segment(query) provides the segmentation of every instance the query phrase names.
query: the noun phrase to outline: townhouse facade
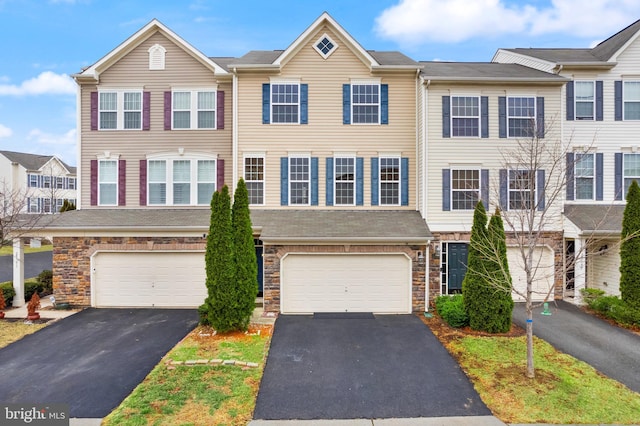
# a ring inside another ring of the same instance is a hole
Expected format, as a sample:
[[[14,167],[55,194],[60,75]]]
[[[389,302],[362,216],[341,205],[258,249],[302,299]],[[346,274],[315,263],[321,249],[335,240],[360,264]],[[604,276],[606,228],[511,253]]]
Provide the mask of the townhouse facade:
[[[480,199],[490,213],[497,207],[513,219],[528,209],[543,209],[548,219],[540,224],[543,235],[534,251],[541,272],[534,285],[537,299],[573,297],[573,289],[590,281],[590,275],[578,284],[580,261],[576,261],[569,290],[566,257],[582,240],[569,213],[572,206],[582,207],[569,196],[585,190],[584,176],[564,168],[572,158],[563,154],[561,170],[548,158],[531,167],[515,155],[522,140],[536,140],[543,146],[563,148],[567,136],[568,93],[586,90],[568,73],[516,60],[521,54],[499,51],[491,63],[416,62],[401,53],[366,50],[325,12],[284,50],[252,51],[239,58],[207,57],[155,19],[93,65],[74,76],[79,88],[78,124],[79,210],[63,214],[47,228],[54,238],[54,291],[58,300],[81,306],[112,307],[117,306],[196,307],[205,299],[204,254],[211,194],[226,184],[232,189],[241,177],[248,185],[264,311],[288,313],[339,312],[407,313],[425,311],[435,296],[461,291],[474,206]],[[510,268],[515,286],[521,289],[526,279],[517,248],[517,230],[508,231]],[[573,179],[561,198],[551,197],[550,187],[568,176]],[[581,139],[594,129],[585,128]]]

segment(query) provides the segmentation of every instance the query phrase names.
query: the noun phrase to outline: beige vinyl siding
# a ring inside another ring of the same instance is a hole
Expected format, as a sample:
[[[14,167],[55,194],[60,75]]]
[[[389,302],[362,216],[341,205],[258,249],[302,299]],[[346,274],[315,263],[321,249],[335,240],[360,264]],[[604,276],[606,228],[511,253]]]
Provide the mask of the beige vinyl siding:
[[[265,207],[280,207],[280,158],[293,153],[306,153],[319,158],[319,208],[324,208],[326,198],[325,157],[333,157],[335,153],[348,153],[364,158],[364,209],[371,204],[370,158],[382,156],[386,153],[395,153],[409,158],[409,206],[404,208],[415,209],[416,148],[415,83],[415,70],[404,73],[372,75],[368,67],[363,64],[348,47],[347,43],[327,27],[323,27],[309,37],[309,42],[284,66],[281,74],[269,76],[263,73],[241,73],[238,79],[238,149],[238,165],[241,176],[243,172],[242,156],[247,153],[266,152]],[[381,83],[389,85],[389,125],[343,125],[342,87],[353,79],[368,79],[379,78]],[[262,124],[262,84],[270,82],[270,78],[299,79],[300,83],[308,85],[308,124]],[[338,44],[338,48],[325,61],[311,45],[325,32]]]
[[[491,62],[502,63],[517,63],[532,68],[551,73],[553,70],[555,64],[536,58],[504,50],[499,50],[495,55]]]
[[[435,84],[432,82],[428,90],[428,143],[427,150],[428,167],[426,181],[428,186],[427,205],[427,218],[431,231],[467,231],[471,229],[473,210],[460,210],[442,211],[442,169],[458,168],[479,169],[489,169],[489,177],[490,213],[499,205],[499,170],[505,167],[506,162],[502,153],[517,147],[517,139],[499,137],[498,98],[502,96],[543,96],[545,100],[545,124],[548,132],[545,136],[546,143],[559,143],[561,134],[559,117],[561,112],[560,87],[510,85],[490,86],[456,85]],[[442,138],[442,96],[466,96],[487,96],[489,103],[489,138],[464,138],[458,137]],[[561,202],[556,202],[557,210],[546,219],[551,221],[548,230],[561,229],[560,219]],[[546,179],[551,178],[546,170]]]
[[[108,151],[112,157],[126,160],[126,207],[131,208],[139,207],[139,161],[150,154],[173,152],[178,158],[178,149],[183,147],[185,155],[193,153],[217,154],[219,159],[225,159],[225,183],[230,184],[232,179],[232,88],[230,80],[218,81],[211,71],[160,33],[156,33],[133,50],[101,74],[99,86],[91,85],[83,85],[81,89],[81,162],[80,166],[82,186],[81,190],[82,208],[90,208],[90,161],[104,154]],[[196,89],[210,87],[216,84],[218,89],[225,92],[224,130],[164,130],[164,92],[177,88],[189,88]],[[115,89],[132,88],[142,89],[151,93],[150,130],[92,131],[90,127],[90,93],[96,91],[98,87]],[[157,43],[166,49],[166,70],[149,71],[148,48]]]

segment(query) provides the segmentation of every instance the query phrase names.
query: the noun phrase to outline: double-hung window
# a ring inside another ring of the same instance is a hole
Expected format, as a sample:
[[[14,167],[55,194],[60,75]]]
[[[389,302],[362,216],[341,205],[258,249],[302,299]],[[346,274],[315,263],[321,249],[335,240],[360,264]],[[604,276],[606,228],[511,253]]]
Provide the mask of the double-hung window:
[[[595,82],[591,81],[574,81],[575,101],[575,120],[594,120],[595,108]]]
[[[37,188],[38,186],[38,175],[30,174],[28,175],[29,179],[29,183],[28,186],[33,188]]]
[[[217,96],[215,90],[174,90],[172,94],[172,129],[216,129],[216,102]]]
[[[535,170],[509,170],[508,175],[508,206],[509,210],[521,210],[530,209],[535,205],[536,199],[536,174]]]
[[[68,189],[75,190],[76,188],[76,178],[69,178],[68,181]]]
[[[575,187],[575,200],[592,200],[594,197],[595,173],[595,155],[592,153],[576,153],[574,163]]]
[[[624,120],[640,120],[640,81],[624,81],[623,94],[624,98],[623,100],[624,116]]]
[[[167,195],[166,172],[166,160],[148,160],[148,205],[162,205],[166,204]]]
[[[476,169],[451,169],[451,210],[473,210],[475,206],[480,198],[480,192],[481,188],[480,181],[480,170]]]
[[[296,124],[300,123],[300,85],[296,83],[271,83],[271,123],[281,123]]]
[[[380,124],[380,84],[352,84],[351,87],[351,123],[358,124]]]
[[[191,201],[191,160],[173,160],[173,204],[176,205],[184,204],[188,205]]]
[[[212,196],[216,189],[216,160],[197,160],[197,204],[201,205],[206,204],[210,204]]]
[[[310,205],[310,157],[289,157],[289,205]]]
[[[55,188],[58,189],[64,189],[64,177],[56,177],[55,180]]]
[[[264,205],[264,156],[248,156],[244,158],[244,179],[247,187],[249,202],[250,205]]]
[[[214,159],[200,159],[194,158],[182,159],[150,159],[147,163],[148,205],[205,205],[210,204],[212,195],[216,188],[217,165]]]
[[[142,129],[142,91],[100,91],[99,94],[98,108],[99,130],[138,130]]]
[[[625,199],[631,184],[635,179],[640,185],[640,154],[623,154],[623,168],[624,190]]]
[[[42,184],[42,188],[47,188],[47,189],[52,187],[51,184],[51,176],[43,176]]]
[[[118,191],[118,160],[108,160],[99,160],[98,165],[98,205],[109,205],[113,206],[117,205],[118,197],[117,199]]]
[[[335,205],[355,205],[355,176],[356,174],[355,157],[336,157],[334,160],[334,182],[335,188],[334,192],[335,196]]]
[[[523,137],[528,138],[533,137],[536,133],[536,97],[507,97],[507,107],[508,137],[513,138]]]
[[[454,137],[478,137],[480,130],[480,97],[451,96],[451,135]]]
[[[381,157],[380,160],[379,178],[380,186],[380,205],[400,205],[400,178],[401,174],[400,169],[400,157]]]

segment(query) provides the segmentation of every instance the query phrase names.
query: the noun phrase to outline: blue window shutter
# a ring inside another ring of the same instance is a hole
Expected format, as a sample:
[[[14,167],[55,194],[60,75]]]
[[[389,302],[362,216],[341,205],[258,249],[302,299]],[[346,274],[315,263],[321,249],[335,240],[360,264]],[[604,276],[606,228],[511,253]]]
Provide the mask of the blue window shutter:
[[[544,97],[537,97],[536,102],[536,111],[537,117],[536,115],[537,137],[540,138],[544,138],[546,130],[545,126],[544,115]]]
[[[356,160],[356,205],[360,206],[364,205],[364,178],[363,174],[364,166],[364,159],[361,157],[357,157]]]
[[[506,211],[508,208],[508,171],[505,169],[500,169],[499,171],[500,199],[500,203],[501,209]]]
[[[489,206],[489,169],[481,169],[481,198],[483,202],[484,207],[488,212]]]
[[[262,120],[263,124],[270,124],[270,83],[264,83],[262,89]]]
[[[388,84],[381,84],[380,88],[381,92],[381,124],[386,125],[388,124]]]
[[[285,206],[288,205],[288,157],[281,157],[281,205]]]
[[[371,206],[378,206],[379,190],[379,160],[376,156],[371,159]]]
[[[574,107],[574,81],[569,81],[566,86],[566,120],[575,120]]]
[[[499,134],[499,138],[507,138],[507,122],[506,101],[506,97],[502,96],[498,98],[498,104]]]
[[[350,124],[351,108],[351,88],[350,84],[343,84],[343,124]]]
[[[318,188],[319,184],[318,173],[318,157],[311,157],[311,186],[310,190],[311,194],[310,204],[313,206],[318,206]]]
[[[545,170],[537,170],[537,180],[536,184],[537,194],[537,201],[538,211],[544,211],[545,207]]]
[[[451,211],[450,200],[450,169],[442,169],[442,207],[443,211]]]
[[[442,96],[442,118],[443,138],[449,138],[451,131],[450,127],[451,123],[450,118],[450,96]]]
[[[623,116],[622,112],[623,108],[623,90],[622,81],[614,81],[614,94],[615,116],[615,121],[622,121]]]
[[[331,157],[327,157],[326,160],[326,206],[333,206],[334,190],[334,159]]]
[[[308,84],[301,84],[300,87],[300,124],[308,124]]]
[[[595,116],[596,121],[603,121],[603,81],[596,81],[595,92],[595,102],[596,118]]]
[[[615,179],[615,200],[623,200],[623,184],[622,171],[622,167],[623,153],[614,153],[615,163],[615,175],[614,173]]]
[[[569,201],[574,200],[575,197],[574,193],[575,183],[575,178],[574,173],[575,167],[574,160],[575,162],[575,157],[573,153],[566,153],[566,199]]]
[[[596,201],[603,201],[603,153],[596,153],[596,165],[595,169],[596,177],[595,175],[596,183]]]
[[[409,158],[405,157],[401,157],[401,206],[409,206]]]
[[[489,138],[489,117],[488,96],[482,96],[480,100],[481,114],[481,138]]]

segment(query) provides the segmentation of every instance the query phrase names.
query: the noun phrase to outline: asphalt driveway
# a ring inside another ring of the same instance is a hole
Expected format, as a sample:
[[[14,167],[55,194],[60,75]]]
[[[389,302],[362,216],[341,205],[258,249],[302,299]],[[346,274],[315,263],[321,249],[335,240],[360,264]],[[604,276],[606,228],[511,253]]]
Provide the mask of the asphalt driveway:
[[[254,413],[254,419],[276,420],[281,419],[319,419],[398,418],[491,415],[458,365],[427,327],[414,315],[370,315],[326,314],[311,316],[292,316],[282,315],[277,319]]]
[[[115,408],[144,378],[169,350],[198,324],[197,310],[132,309],[87,309],[55,323],[0,350],[0,403],[59,403],[70,404],[70,417],[91,418],[102,418]]]
[[[534,312],[533,331],[535,335],[550,343],[557,349],[589,364],[605,375],[622,383],[632,390],[640,393],[640,336],[622,328],[614,326],[594,316],[584,312],[573,304],[563,301],[558,301],[549,304],[551,316],[539,315],[543,308],[537,308]],[[526,313],[524,303],[516,303],[513,313],[513,322],[525,328]]]

